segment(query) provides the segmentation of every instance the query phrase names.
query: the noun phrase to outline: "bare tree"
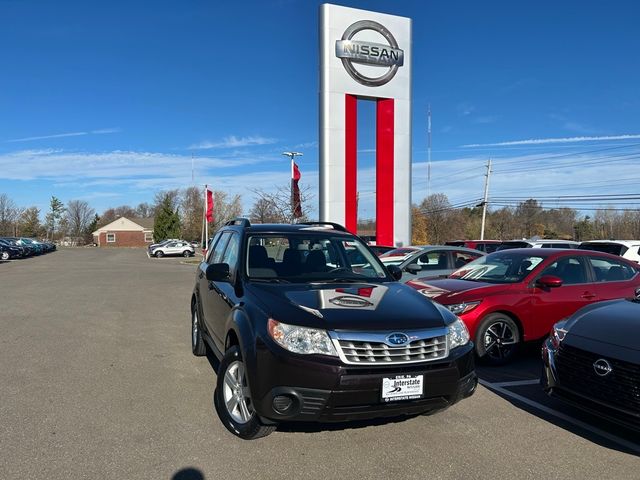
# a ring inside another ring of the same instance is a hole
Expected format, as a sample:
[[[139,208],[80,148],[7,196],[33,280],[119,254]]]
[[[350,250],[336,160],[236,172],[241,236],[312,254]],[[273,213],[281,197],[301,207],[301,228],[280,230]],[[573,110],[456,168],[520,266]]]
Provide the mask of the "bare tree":
[[[427,231],[429,243],[434,244],[441,244],[448,240],[459,238],[464,235],[464,227],[460,219],[460,212],[451,206],[447,196],[441,193],[435,193],[424,199],[420,206],[420,210],[427,217]]]
[[[86,201],[80,200],[72,200],[67,203],[66,218],[68,225],[70,235],[73,239],[74,243],[82,240],[85,232],[87,228],[95,218],[95,211]]]
[[[182,218],[182,234],[184,239],[195,241],[201,239],[203,222],[204,204],[204,195],[203,191],[197,187],[193,186],[185,189],[181,195],[180,204],[182,211],[181,220]]]
[[[146,202],[141,202],[135,209],[136,216],[142,218],[148,218],[153,216],[153,206]]]
[[[160,208],[169,208],[174,211],[177,210],[180,205],[181,194],[180,189],[174,189],[172,190],[167,190],[158,192],[154,195],[153,216],[157,214]]]
[[[257,202],[262,201],[262,205],[268,207],[270,221],[274,221],[278,223],[291,223],[295,220],[294,211],[291,199],[291,190],[289,185],[285,186],[277,186],[274,191],[268,192],[262,189],[253,189],[251,190],[258,198]],[[302,216],[297,220],[300,222],[308,220],[305,210],[305,204],[310,201],[312,197],[310,186],[302,186],[300,190],[300,203],[302,212]]]
[[[0,235],[9,236],[15,235],[16,230],[21,211],[7,194],[2,193],[0,196]]]
[[[249,214],[250,221],[253,223],[277,223],[281,221],[280,215],[278,210],[271,199],[261,197],[256,200]]]
[[[228,221],[233,219],[242,215],[242,210],[241,195],[235,195],[230,198],[226,192],[216,190],[213,192],[214,208],[214,221],[209,224],[209,233],[214,232]]]

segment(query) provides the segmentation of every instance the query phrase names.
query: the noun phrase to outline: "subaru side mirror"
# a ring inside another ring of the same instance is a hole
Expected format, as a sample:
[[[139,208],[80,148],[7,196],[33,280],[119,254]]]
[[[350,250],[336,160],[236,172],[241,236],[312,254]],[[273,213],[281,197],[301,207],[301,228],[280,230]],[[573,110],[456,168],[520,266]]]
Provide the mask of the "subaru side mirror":
[[[229,265],[225,263],[216,263],[208,266],[206,270],[206,277],[208,281],[225,281],[229,280],[230,276],[230,272]]]
[[[395,281],[399,281],[402,277],[402,270],[396,265],[391,265],[387,267],[387,269],[391,276]]]

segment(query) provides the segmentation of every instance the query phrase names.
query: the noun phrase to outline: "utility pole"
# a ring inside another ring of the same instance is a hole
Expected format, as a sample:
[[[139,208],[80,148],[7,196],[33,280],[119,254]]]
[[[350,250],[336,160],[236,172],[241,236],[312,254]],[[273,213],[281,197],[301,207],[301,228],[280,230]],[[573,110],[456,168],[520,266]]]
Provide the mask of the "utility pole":
[[[427,174],[427,199],[430,195],[431,191],[430,185],[431,179],[431,143],[432,139],[431,132],[431,111],[430,104],[428,104],[428,125],[427,123],[428,131],[428,151]]]
[[[487,165],[487,170],[485,182],[483,202],[482,203],[483,208],[482,217],[481,227],[480,240],[484,240],[485,223],[487,206],[488,202],[488,197],[490,177],[491,171],[491,158],[489,158]]]

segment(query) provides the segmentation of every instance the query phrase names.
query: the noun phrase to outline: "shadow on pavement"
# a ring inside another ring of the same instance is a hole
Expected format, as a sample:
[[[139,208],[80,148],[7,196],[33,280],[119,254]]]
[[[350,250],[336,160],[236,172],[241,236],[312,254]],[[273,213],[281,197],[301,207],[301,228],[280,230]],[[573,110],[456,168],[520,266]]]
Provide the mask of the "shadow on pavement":
[[[202,472],[198,469],[188,467],[190,468],[185,468],[180,470],[174,474],[171,478],[171,480],[204,480],[205,478]]]

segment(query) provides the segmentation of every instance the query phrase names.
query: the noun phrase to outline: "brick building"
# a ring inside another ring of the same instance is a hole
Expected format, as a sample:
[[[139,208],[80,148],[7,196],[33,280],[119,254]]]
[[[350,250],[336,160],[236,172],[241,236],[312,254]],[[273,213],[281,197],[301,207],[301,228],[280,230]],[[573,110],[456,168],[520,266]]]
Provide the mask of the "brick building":
[[[134,218],[130,219],[121,217],[116,220],[100,228],[93,233],[94,242],[100,247],[143,247],[147,246],[153,242],[153,238],[154,218]]]

